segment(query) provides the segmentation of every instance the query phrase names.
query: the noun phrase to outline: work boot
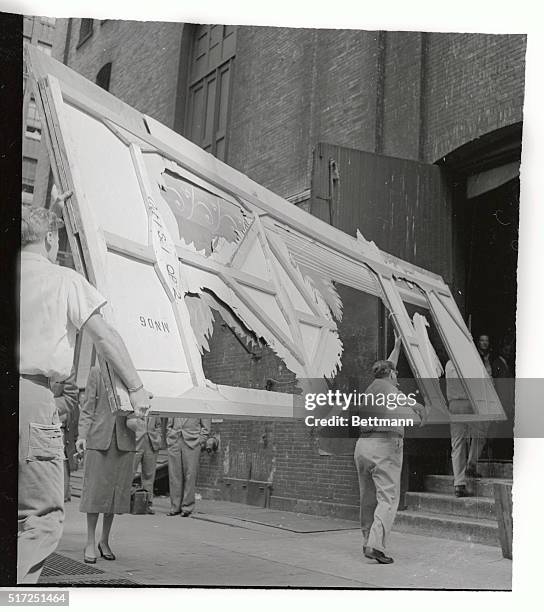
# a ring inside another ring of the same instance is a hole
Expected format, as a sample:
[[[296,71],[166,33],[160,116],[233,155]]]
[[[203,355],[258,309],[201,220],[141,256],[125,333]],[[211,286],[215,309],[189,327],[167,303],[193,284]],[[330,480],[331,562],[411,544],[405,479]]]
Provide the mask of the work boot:
[[[373,559],[377,561],[381,564],[390,564],[394,562],[393,558],[386,556],[383,552],[373,548],[368,547],[364,547],[364,556],[370,559]]]
[[[468,497],[472,495],[467,490],[465,485],[457,485],[459,486],[454,486],[454,491],[455,497]]]

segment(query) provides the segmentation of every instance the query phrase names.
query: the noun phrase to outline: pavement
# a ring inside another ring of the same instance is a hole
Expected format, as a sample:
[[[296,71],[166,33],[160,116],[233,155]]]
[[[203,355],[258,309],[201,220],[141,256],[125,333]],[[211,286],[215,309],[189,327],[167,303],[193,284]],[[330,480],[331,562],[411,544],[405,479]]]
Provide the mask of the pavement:
[[[158,497],[155,502],[156,515],[121,515],[115,517],[110,544],[117,557],[116,561],[107,561],[99,558],[95,568],[106,572],[112,579],[112,584],[126,580],[142,585],[155,586],[306,587],[452,589],[511,590],[512,562],[503,558],[500,548],[424,536],[392,532],[389,553],[396,559],[393,565],[380,565],[363,557],[361,537],[356,523],[294,513],[271,511],[227,502],[199,501],[196,514],[189,518],[165,516],[169,507],[168,498]],[[76,561],[82,561],[86,524],[85,515],[78,511],[79,499],[67,503],[64,534],[56,553]]]

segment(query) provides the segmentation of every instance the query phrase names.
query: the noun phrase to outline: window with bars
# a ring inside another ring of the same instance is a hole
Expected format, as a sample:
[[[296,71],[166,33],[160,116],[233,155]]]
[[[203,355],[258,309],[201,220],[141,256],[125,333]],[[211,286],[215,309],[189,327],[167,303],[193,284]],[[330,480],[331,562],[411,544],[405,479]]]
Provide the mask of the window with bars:
[[[109,92],[111,75],[112,65],[111,61],[103,66],[97,74],[95,81],[97,85]]]
[[[34,140],[41,140],[41,124],[37,107],[35,102],[33,98],[30,98],[28,105],[25,130],[25,136]]]
[[[226,157],[226,144],[230,90],[236,46],[236,27],[223,25],[197,25],[194,31],[189,79],[186,130],[188,138],[223,161]]]
[[[23,157],[22,164],[22,189],[23,193],[33,194],[37,164],[37,160],[29,157]]]
[[[81,19],[79,35],[78,46],[82,44],[92,35],[93,31],[94,19],[85,18]]]

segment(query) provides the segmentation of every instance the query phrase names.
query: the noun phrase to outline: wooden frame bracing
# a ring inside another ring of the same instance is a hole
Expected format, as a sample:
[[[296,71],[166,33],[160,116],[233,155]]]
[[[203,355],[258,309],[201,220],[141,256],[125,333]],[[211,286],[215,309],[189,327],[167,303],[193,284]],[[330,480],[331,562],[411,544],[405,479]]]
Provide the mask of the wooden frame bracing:
[[[205,379],[200,354],[211,331],[214,311],[222,312],[271,346],[300,380],[317,381],[333,376],[341,366],[342,346],[336,325],[342,307],[332,282],[338,281],[381,297],[391,314],[425,401],[432,408],[431,421],[444,422],[451,420],[436,374],[432,372],[425,358],[425,349],[406,310],[405,302],[427,307],[464,385],[475,414],[455,416],[456,420],[491,420],[504,418],[502,407],[447,285],[436,275],[384,253],[360,234],[355,239],[290,204],[146,115],[135,110],[66,67],[34,49],[28,47],[27,56],[57,186],[62,191],[71,191],[64,213],[75,264],[109,301],[104,314],[122,334],[144,384],[154,393],[153,412],[164,414],[233,416],[239,418],[286,418],[300,414],[302,398],[288,394],[216,385]],[[128,396],[107,363],[101,363],[113,406],[128,409]]]

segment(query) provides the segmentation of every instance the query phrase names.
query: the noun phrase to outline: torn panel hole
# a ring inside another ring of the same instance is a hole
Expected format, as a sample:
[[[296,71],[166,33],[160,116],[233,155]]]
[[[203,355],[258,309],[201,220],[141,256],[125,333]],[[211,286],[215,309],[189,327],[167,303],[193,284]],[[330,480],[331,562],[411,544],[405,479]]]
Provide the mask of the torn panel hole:
[[[255,359],[260,359],[260,352],[267,345],[264,339],[259,337],[250,329],[244,323],[236,314],[233,309],[221,300],[210,290],[203,288],[200,293],[185,293],[185,302],[188,308],[191,320],[191,326],[194,332],[201,353],[210,351],[209,341],[214,331],[214,323],[220,325],[223,330],[231,334],[248,355]]]
[[[198,293],[186,294],[185,298],[191,318],[191,324],[201,348],[204,373],[207,379],[214,383],[238,387],[268,390],[283,393],[298,393],[296,374],[288,368],[285,363],[269,345],[246,326],[227,304],[223,302],[210,291],[205,289]]]

